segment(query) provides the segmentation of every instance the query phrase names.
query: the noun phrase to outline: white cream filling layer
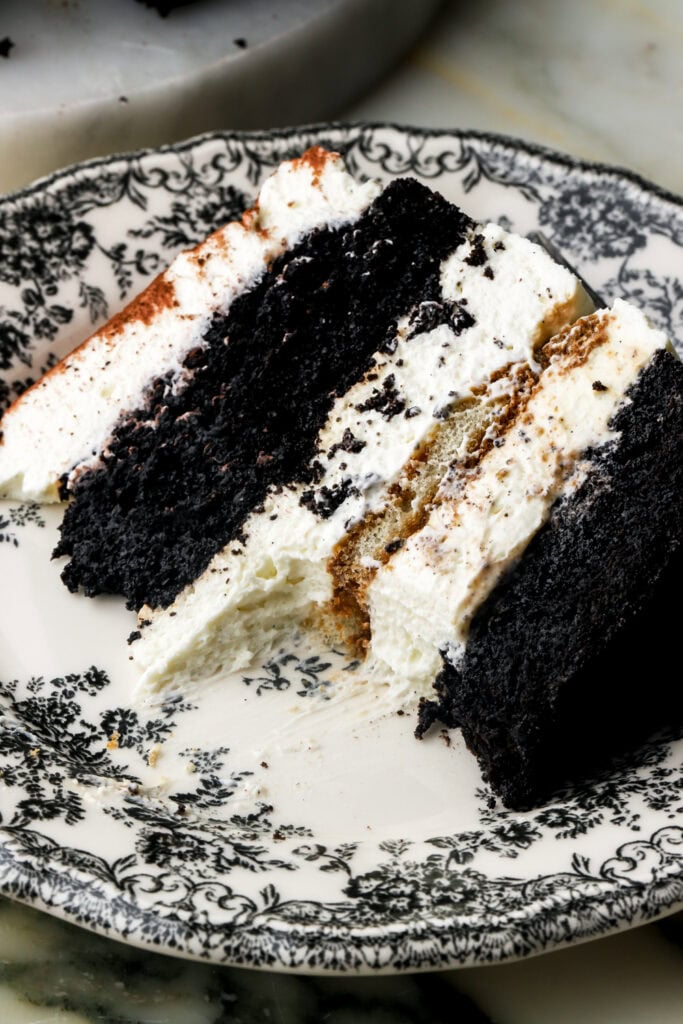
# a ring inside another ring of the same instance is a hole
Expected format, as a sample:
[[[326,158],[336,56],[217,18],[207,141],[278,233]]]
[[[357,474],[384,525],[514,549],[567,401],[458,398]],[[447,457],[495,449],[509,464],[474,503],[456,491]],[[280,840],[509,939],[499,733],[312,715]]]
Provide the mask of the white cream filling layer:
[[[125,319],[114,329],[105,326],[29,392],[2,418],[0,452],[0,497],[56,502],[59,478],[97,456],[107,442],[122,412],[138,408],[151,381],[168,373],[181,381],[185,355],[199,343],[215,311],[226,311],[236,296],[260,279],[269,262],[315,228],[338,225],[357,219],[382,189],[378,182],[357,183],[346,171],[340,158],[328,153],[326,160],[301,159],[282,164],[260,189],[257,213],[248,214],[244,222],[231,223],[213,234],[196,249],[179,254],[162,277],[169,304],[162,304],[145,319]]]
[[[318,458],[327,471],[316,492],[348,483],[354,490],[329,518],[322,518],[299,503],[306,485],[267,496],[263,511],[251,516],[245,524],[246,545],[230,544],[214,558],[204,574],[182,592],[170,608],[153,614],[144,609],[143,618],[153,620],[130,650],[142,671],[141,690],[170,686],[182,689],[189,681],[242,668],[282,630],[332,598],[332,581],[326,566],[334,548],[353,523],[386,500],[386,487],[398,477],[414,450],[431,431],[440,412],[457,397],[462,399],[507,363],[533,362],[535,342],[546,334],[554,312],[561,307],[568,322],[585,312],[589,301],[577,280],[529,241],[508,234],[494,224],[476,230],[484,235],[492,277],[467,262],[472,242],[465,242],[443,264],[441,281],[444,300],[468,299],[466,308],[476,322],[458,335],[446,324],[410,338],[408,316],[400,323],[393,353],[377,353],[372,371],[335,402],[320,438]],[[358,410],[391,378],[409,416],[402,411],[388,419],[379,410]],[[348,430],[362,446],[358,452],[337,448]]]
[[[589,467],[580,460],[585,449],[613,441],[609,425],[627,390],[656,350],[668,344],[664,335],[650,327],[641,312],[618,299],[613,310],[598,313],[605,325],[605,340],[591,351],[585,362],[572,368],[571,333],[567,339],[566,354],[555,354],[518,422],[511,428],[500,447],[493,447],[470,477],[457,475],[444,479],[427,523],[378,572],[368,590],[373,657],[413,684],[417,691],[427,694],[440,667],[442,650],[456,662],[465,645],[470,619],[507,567],[518,557],[547,518],[553,501],[579,485]]]

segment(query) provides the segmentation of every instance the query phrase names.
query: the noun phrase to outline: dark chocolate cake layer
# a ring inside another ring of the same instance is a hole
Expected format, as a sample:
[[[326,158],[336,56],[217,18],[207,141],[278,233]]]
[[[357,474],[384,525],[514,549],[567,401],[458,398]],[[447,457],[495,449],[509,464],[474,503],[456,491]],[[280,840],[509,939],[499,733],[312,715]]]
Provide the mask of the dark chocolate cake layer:
[[[324,483],[315,464],[316,438],[335,399],[372,367],[373,355],[393,339],[397,319],[421,301],[440,299],[440,263],[463,239],[471,221],[447,201],[410,178],[392,182],[359,219],[344,228],[318,230],[273,263],[258,284],[235,300],[226,316],[217,316],[202,345],[187,357],[185,365],[194,372],[186,388],[174,394],[167,379],[156,380],[146,404],[118,427],[100,466],[75,476],[56,554],[71,556],[62,577],[72,591],[81,587],[89,595],[106,592],[125,595],[131,608],[166,606],[206,568],[213,555],[231,541],[238,542],[246,516],[262,502],[268,488],[309,480]],[[344,500],[345,494],[333,492],[320,514]]]
[[[603,768],[611,755],[632,746],[661,728],[683,722],[683,691],[670,669],[679,624],[683,523],[683,364],[662,349],[642,372],[611,424],[620,438],[588,454],[593,466],[577,492],[556,502],[548,521],[525,550],[524,557],[501,580],[474,616],[462,660],[456,669],[446,662],[436,685],[441,703],[423,705],[419,733],[436,717],[460,727],[491,786],[509,808],[526,809],[546,799],[564,783]]]

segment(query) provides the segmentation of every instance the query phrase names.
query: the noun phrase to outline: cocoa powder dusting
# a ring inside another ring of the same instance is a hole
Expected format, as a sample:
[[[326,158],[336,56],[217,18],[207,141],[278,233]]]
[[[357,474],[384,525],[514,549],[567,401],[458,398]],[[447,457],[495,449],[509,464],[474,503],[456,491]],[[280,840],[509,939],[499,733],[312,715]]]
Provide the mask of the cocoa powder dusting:
[[[295,166],[298,163],[309,165],[313,174],[313,184],[315,188],[319,186],[321,177],[326,165],[332,160],[338,157],[338,153],[333,153],[319,146],[312,146],[302,154],[302,156],[293,162]]]
[[[111,339],[122,332],[125,327],[133,323],[139,322],[147,326],[152,323],[156,316],[165,309],[177,306],[174,284],[162,273],[153,280],[142,293],[119,312],[112,317],[104,327],[100,329],[99,334],[103,339]]]

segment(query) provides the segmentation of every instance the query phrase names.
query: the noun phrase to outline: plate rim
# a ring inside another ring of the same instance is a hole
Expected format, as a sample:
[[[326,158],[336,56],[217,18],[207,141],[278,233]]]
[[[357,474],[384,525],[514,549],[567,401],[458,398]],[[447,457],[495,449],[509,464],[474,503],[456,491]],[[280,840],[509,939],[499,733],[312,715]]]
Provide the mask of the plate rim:
[[[0,195],[0,205],[21,200],[40,190],[51,186],[63,178],[121,160],[131,162],[156,154],[182,153],[212,140],[240,141],[245,140],[266,141],[270,139],[284,139],[303,134],[321,134],[325,132],[365,130],[375,131],[388,129],[403,134],[417,134],[427,138],[451,137],[461,139],[473,139],[502,146],[571,168],[626,180],[637,187],[661,200],[683,208],[683,196],[622,165],[576,157],[547,145],[503,133],[477,129],[429,127],[390,121],[316,121],[301,125],[270,129],[252,129],[248,130],[214,129],[174,142],[131,150],[124,150],[68,164],[27,184]]]
[[[150,157],[186,153],[213,141],[238,143],[284,141],[302,136],[312,137],[341,133],[353,140],[355,132],[394,131],[404,138],[411,135],[424,139],[445,139],[470,140],[496,146],[584,174],[593,174],[628,183],[644,194],[683,211],[683,197],[650,181],[636,172],[611,164],[574,157],[540,144],[500,133],[458,128],[428,128],[381,121],[330,121],[277,129],[244,131],[214,130],[177,142],[125,152],[117,152],[68,165],[0,197],[0,209],[56,187],[64,180],[94,171],[118,162],[130,163]],[[59,892],[63,887],[64,873],[51,863],[42,864],[42,882],[52,878],[50,895],[41,894],[41,877],[34,878],[20,858],[13,858],[5,842],[0,845],[0,864],[12,862],[15,874],[14,879],[0,881],[4,893],[19,901],[45,910],[88,929],[142,948],[150,948],[196,960],[231,963],[246,967],[301,973],[393,973],[489,964],[497,961],[497,957],[484,958],[475,946],[469,955],[457,959],[452,952],[437,967],[432,963],[397,965],[395,960],[378,967],[366,962],[361,968],[297,963],[239,958],[233,952],[220,961],[208,952],[200,954],[152,939],[147,941],[126,934],[125,930],[99,923],[59,903]],[[597,934],[588,934],[538,942],[518,953],[503,956],[507,962],[585,942],[677,912],[683,907],[683,894],[671,905],[654,909],[647,903],[658,883],[640,885],[641,898],[632,917],[617,917]],[[428,934],[416,938],[413,926],[400,923],[408,945],[453,929],[455,920],[437,919],[427,913],[422,920]],[[106,884],[92,884],[98,880],[72,876],[70,882],[75,889],[88,892],[90,907],[99,902],[108,908],[112,897]],[[325,930],[315,921],[309,930],[294,925],[296,942],[290,948],[297,957],[296,940],[304,954]],[[341,923],[338,928],[345,944],[362,946],[368,927]],[[285,934],[292,939],[292,926],[282,922],[278,927],[266,926],[280,941]],[[139,914],[156,920],[155,908],[134,904]],[[528,916],[517,921],[519,939],[523,939]],[[566,910],[571,908],[572,894],[568,890]],[[264,926],[260,924],[253,934],[263,934]],[[594,902],[601,902],[603,894],[593,896]],[[249,930],[237,929],[245,939]],[[203,926],[194,924],[194,930],[201,932]],[[397,926],[387,921],[388,930]]]

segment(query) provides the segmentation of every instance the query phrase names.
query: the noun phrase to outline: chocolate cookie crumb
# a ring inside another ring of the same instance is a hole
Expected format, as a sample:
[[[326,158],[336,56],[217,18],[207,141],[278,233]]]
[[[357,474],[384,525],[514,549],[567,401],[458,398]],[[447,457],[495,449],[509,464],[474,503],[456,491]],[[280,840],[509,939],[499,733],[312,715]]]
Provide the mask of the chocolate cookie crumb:
[[[483,235],[477,233],[472,240],[472,245],[470,253],[463,261],[470,266],[477,267],[482,266],[488,262],[488,257],[485,248]]]

